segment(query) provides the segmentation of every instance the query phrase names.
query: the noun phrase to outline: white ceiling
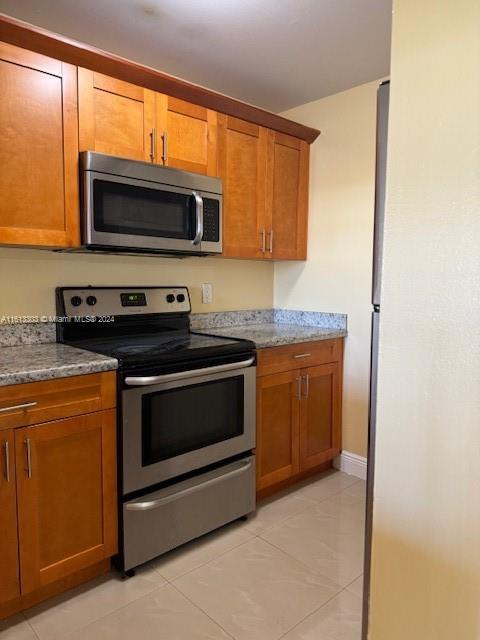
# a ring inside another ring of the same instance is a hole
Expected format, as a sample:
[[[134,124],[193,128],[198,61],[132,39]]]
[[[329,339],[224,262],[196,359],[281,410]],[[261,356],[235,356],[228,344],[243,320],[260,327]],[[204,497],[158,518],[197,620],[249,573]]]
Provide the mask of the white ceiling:
[[[389,71],[391,0],[0,0],[0,11],[73,38],[262,107],[278,112],[387,75]]]

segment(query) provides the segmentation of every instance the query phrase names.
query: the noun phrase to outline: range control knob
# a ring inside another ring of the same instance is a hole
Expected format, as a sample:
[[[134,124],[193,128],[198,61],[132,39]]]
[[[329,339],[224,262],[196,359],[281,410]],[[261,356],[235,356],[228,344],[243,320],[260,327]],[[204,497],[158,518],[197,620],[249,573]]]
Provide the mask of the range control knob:
[[[82,301],[81,297],[77,296],[73,296],[70,300],[72,306],[77,307],[80,305],[81,305]]]
[[[167,294],[166,299],[168,303],[173,303],[175,300],[175,295],[173,294]]]
[[[86,300],[87,304],[91,306],[95,305],[97,303],[97,299],[95,296],[91,295],[86,298]]]
[[[185,295],[183,294],[178,294],[176,300],[177,298],[177,302],[182,303],[185,301]]]

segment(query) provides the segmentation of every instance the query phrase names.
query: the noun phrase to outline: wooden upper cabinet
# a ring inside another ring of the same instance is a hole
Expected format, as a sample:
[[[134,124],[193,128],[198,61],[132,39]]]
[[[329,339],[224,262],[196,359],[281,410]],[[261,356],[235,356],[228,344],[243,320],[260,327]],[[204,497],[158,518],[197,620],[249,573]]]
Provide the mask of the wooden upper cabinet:
[[[217,116],[216,112],[197,105],[162,94],[156,93],[156,162],[188,171],[213,176],[217,176]]]
[[[338,361],[302,370],[301,386],[302,398],[300,405],[300,467],[304,470],[317,466],[335,457],[340,452],[341,399],[342,395],[341,384],[341,365]]]
[[[78,68],[79,147],[81,151],[89,150],[116,156],[151,162],[154,155],[155,95],[153,91],[85,69]]]
[[[266,234],[267,228],[265,202],[266,172],[267,130],[256,125],[222,114],[218,114],[218,162],[219,176],[223,181],[224,196],[223,203],[223,255],[227,257],[254,258],[262,258],[266,256]]]
[[[23,596],[115,554],[117,550],[117,538],[115,409],[102,411],[15,430],[15,449],[17,469],[17,488],[21,585]]]
[[[76,67],[5,43],[0,43],[0,194],[0,243],[14,245],[32,245],[56,247],[74,246],[79,244],[78,149]]]
[[[271,375],[259,377],[257,383],[257,490],[261,490],[285,480],[296,474],[299,470],[299,402],[298,398],[299,388],[299,371],[288,371]]]
[[[14,441],[13,430],[7,430],[0,433],[0,617],[3,617],[4,609],[2,605],[20,596],[18,556],[17,511],[16,503]],[[10,612],[5,609],[5,616]]]
[[[309,145],[305,141],[273,131],[269,131],[268,138],[267,167],[267,215],[272,222],[271,233],[268,243],[268,248],[271,252],[274,259],[306,260],[307,251],[308,193],[309,153]]]

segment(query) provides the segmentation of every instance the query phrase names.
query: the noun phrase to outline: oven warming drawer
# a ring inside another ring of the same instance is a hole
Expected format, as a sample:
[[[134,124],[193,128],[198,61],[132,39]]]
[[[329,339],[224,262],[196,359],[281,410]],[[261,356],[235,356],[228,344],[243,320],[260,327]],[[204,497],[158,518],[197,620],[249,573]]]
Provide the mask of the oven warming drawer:
[[[160,490],[126,502],[123,506],[124,570],[129,570],[184,543],[202,535],[255,510],[255,455],[250,455],[244,459],[231,463]]]

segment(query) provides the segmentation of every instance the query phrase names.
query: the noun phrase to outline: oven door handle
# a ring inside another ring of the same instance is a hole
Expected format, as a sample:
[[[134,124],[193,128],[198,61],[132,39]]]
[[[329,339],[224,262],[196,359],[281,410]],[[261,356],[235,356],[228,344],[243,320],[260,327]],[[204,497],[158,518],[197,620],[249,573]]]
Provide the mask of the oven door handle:
[[[247,470],[252,467],[252,462],[250,458],[247,462],[243,463],[240,467],[227,472],[221,475],[199,483],[185,489],[157,499],[141,502],[126,503],[125,509],[129,511],[146,511],[156,509],[181,497],[185,497],[205,488],[216,484],[227,479],[245,472]]]
[[[196,234],[192,242],[193,245],[198,245],[202,239],[204,230],[203,225],[203,198],[196,191],[192,191],[192,196],[195,200],[196,224]]]
[[[234,370],[249,367],[254,363],[256,358],[252,357],[247,360],[238,362],[191,370],[156,376],[138,376],[133,377],[129,376],[125,378],[125,384],[129,386],[144,386],[185,379]]]

